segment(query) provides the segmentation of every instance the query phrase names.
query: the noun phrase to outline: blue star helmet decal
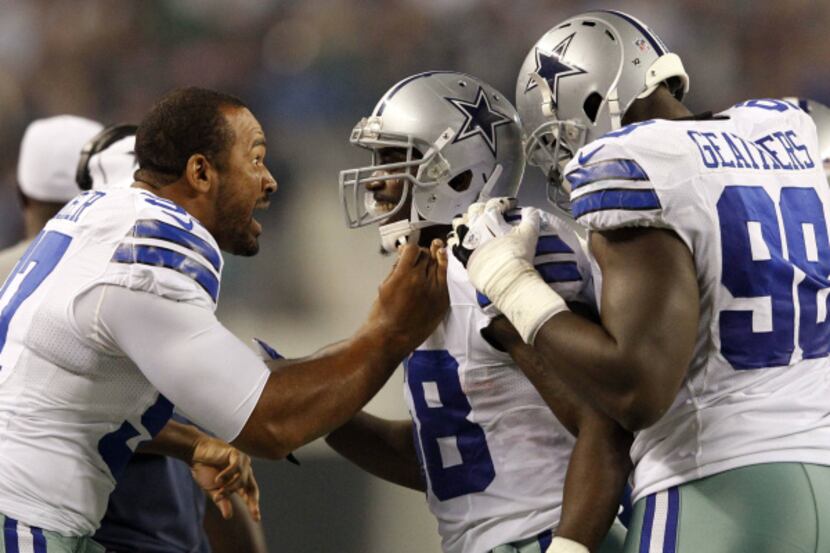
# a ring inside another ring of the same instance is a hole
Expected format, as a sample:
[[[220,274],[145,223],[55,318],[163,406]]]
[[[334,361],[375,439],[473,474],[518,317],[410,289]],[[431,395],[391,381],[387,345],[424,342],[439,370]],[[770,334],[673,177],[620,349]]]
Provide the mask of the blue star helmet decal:
[[[466,117],[461,129],[454,139],[453,144],[477,135],[481,137],[489,148],[494,157],[497,155],[497,137],[496,128],[511,121],[509,117],[491,108],[490,103],[483,89],[479,87],[475,102],[471,103],[461,99],[453,98],[445,98]]]
[[[554,105],[558,105],[558,87],[560,79],[570,76],[587,73],[585,71],[575,66],[565,63],[561,59],[565,54],[574,36],[575,32],[567,37],[554,47],[549,55],[542,52],[537,48],[535,53],[536,57],[536,66],[535,73],[539,75],[546,80],[551,90]],[[536,82],[530,77],[524,91],[528,91],[537,86]]]

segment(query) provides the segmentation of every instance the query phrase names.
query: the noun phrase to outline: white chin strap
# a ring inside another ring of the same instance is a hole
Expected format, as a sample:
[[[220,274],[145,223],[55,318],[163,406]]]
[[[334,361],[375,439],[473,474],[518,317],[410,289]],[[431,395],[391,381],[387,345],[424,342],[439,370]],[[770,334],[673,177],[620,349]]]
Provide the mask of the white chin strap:
[[[393,253],[397,251],[398,246],[408,243],[417,244],[420,237],[421,229],[437,224],[430,221],[416,221],[403,220],[383,225],[378,227],[381,239],[381,246],[383,250],[388,253]]]
[[[378,228],[381,240],[381,246],[383,250],[388,253],[393,253],[397,251],[398,246],[402,245],[411,240],[417,241],[420,233],[420,229],[413,229],[410,221],[406,219],[379,226]]]

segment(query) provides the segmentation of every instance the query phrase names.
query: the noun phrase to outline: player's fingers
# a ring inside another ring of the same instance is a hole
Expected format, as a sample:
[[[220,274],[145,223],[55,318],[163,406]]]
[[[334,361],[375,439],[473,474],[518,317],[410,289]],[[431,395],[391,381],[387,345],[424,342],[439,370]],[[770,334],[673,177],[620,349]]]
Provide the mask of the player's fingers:
[[[446,278],[448,261],[447,250],[439,239],[435,239],[431,244],[431,253],[436,262],[434,274],[435,275],[434,280],[440,288],[441,287],[446,286]]]
[[[260,496],[259,488],[255,478],[252,477],[245,491],[245,499],[248,509],[255,521],[259,522],[261,519],[261,514],[259,502]]]
[[[222,485],[226,484],[235,474],[238,475],[239,469],[239,452],[233,448],[229,453],[227,458],[226,465],[217,475],[215,479],[215,482]]]
[[[214,503],[219,510],[221,515],[223,519],[228,520],[233,516],[233,508],[232,503],[228,497],[218,494],[213,494],[212,492],[211,496]]]
[[[430,250],[430,255],[434,260],[438,261],[438,252],[443,249],[444,245],[443,241],[439,239],[435,239],[430,243],[429,252]]]
[[[245,481],[242,476],[239,472],[235,473],[222,484],[222,489],[226,491],[227,495],[245,485]]]
[[[414,244],[406,244],[399,247],[398,252],[399,253],[398,260],[395,270],[406,270],[418,264],[422,256],[421,248]]]
[[[532,234],[538,234],[540,229],[541,221],[541,215],[538,209],[531,207],[526,207],[522,209],[521,221],[514,231],[525,236]]]

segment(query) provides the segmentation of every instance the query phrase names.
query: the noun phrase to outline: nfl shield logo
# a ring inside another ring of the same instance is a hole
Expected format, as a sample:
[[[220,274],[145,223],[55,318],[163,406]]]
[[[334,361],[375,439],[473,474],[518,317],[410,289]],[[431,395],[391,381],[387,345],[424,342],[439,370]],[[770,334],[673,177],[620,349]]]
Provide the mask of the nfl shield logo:
[[[635,40],[635,44],[641,51],[642,52],[647,52],[650,48],[649,44],[648,43],[644,38],[640,37]]]

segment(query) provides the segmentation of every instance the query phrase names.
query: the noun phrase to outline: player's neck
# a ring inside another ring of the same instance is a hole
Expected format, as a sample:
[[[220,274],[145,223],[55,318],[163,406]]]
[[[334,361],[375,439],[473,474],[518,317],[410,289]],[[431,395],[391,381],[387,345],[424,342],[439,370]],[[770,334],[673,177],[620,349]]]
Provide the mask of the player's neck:
[[[673,96],[665,86],[661,85],[648,97],[636,100],[629,108],[626,112],[622,122],[626,125],[652,119],[663,119],[672,120],[687,117],[692,115],[691,111]]]
[[[142,189],[173,202],[185,210],[190,215],[198,220],[207,230],[213,234],[212,229],[212,225],[214,218],[213,205],[207,195],[195,193],[193,189],[186,182],[178,181],[162,186],[157,186],[141,181],[136,181],[132,187]]]

